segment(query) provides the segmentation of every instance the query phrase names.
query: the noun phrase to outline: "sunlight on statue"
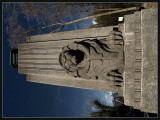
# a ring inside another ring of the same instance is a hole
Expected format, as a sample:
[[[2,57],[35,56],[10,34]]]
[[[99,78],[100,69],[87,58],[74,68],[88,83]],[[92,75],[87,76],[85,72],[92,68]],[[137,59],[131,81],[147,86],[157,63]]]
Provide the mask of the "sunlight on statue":
[[[123,52],[124,54],[123,47],[123,37],[121,32],[119,31],[111,31],[109,35],[106,38],[102,39],[88,39],[80,41],[75,41],[75,42],[63,47],[63,51],[60,53],[59,57],[59,61],[61,65],[66,71],[69,75],[70,74],[75,77],[80,77],[86,79],[106,80],[106,81],[110,82],[114,82],[115,86],[122,87],[123,83],[122,72],[123,74],[124,68],[124,61]]]

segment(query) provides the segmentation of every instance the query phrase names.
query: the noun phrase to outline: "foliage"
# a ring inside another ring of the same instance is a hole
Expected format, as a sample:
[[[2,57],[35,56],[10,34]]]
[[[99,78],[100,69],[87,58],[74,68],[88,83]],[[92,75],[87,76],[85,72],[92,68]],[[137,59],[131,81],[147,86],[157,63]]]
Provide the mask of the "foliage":
[[[146,8],[157,8],[158,4],[156,3],[146,3]]]
[[[28,34],[24,34],[27,33],[32,29],[45,24],[47,24],[43,22],[46,21],[49,23],[56,22],[56,18],[55,17],[49,9],[50,9],[48,5],[45,3],[25,3],[4,3],[3,6],[4,13],[5,17],[4,22],[7,24],[6,29],[7,33],[9,36],[9,38],[10,46],[14,48],[15,47],[17,47],[18,43],[24,43],[25,41],[25,39]],[[28,26],[24,25],[26,24],[30,26]],[[35,24],[36,22],[36,26]]]
[[[124,100],[123,97],[117,97],[115,103],[116,101],[117,110],[115,106],[108,106],[101,104],[98,100],[94,100],[93,103],[95,106],[99,111],[93,112],[91,114],[90,113],[91,117],[118,117],[117,115],[117,111],[118,111],[119,117],[124,117],[128,117],[130,106],[127,106],[123,104]],[[144,116],[141,114],[143,114],[140,110],[134,109],[135,118],[136,117],[140,117]],[[121,102],[121,104],[118,103]],[[120,102],[117,102],[118,101]]]
[[[92,112],[91,115],[91,117],[103,117],[116,116],[116,108],[112,106],[108,106],[101,104],[98,100],[94,100],[93,103],[97,109],[98,109],[100,110],[96,112]]]
[[[108,116],[116,117],[116,112],[115,111],[111,112],[104,110],[100,110],[102,111],[94,112],[91,113],[91,117],[110,117]]]
[[[117,117],[116,107],[114,106],[108,106],[101,104],[98,100],[94,100],[93,103],[97,109],[98,109],[100,110],[96,112],[92,112],[91,114],[91,117]]]
[[[133,11],[128,11],[120,13],[107,15],[103,16],[97,17],[95,20],[97,24],[94,25],[89,28],[92,28],[100,27],[111,26],[118,25],[118,17],[123,17],[123,16],[128,14],[132,14],[137,10],[131,10]],[[97,9],[112,8],[117,8],[121,9],[133,7],[140,7],[141,5],[141,3],[120,3],[122,4],[116,3],[106,3],[101,5],[99,4],[95,4],[94,8],[95,7]],[[99,14],[105,11],[96,11],[92,13],[95,14]]]
[[[26,42],[26,36],[43,33],[46,31],[50,32],[60,27],[66,20],[71,19],[71,12],[73,12],[73,7],[66,6],[66,4],[64,8],[64,3],[36,3],[32,2],[22,3],[16,2],[18,3],[14,3],[10,2],[12,3],[3,3],[3,10],[4,18],[6,18],[2,21],[4,22],[8,25],[5,28],[7,33],[9,37],[8,41],[9,41],[11,48],[17,48],[18,44]],[[44,29],[47,28],[49,29]]]
[[[116,109],[114,107],[108,106],[101,104],[98,100],[94,100],[93,103],[96,107],[97,109],[101,110],[114,111]]]
[[[99,27],[113,25],[117,24],[117,20],[116,18],[117,16],[123,14],[121,13],[116,14],[103,16],[109,11],[118,10],[124,8],[135,6],[135,4],[131,3],[120,4],[118,3],[87,3],[31,3],[33,2],[22,3],[16,2],[18,3],[4,3],[3,6],[4,21],[7,25],[5,29],[9,37],[8,41],[9,41],[11,48],[17,48],[18,44],[20,44],[26,42],[26,36],[37,34],[41,34],[45,33],[54,32],[60,31],[63,27],[67,25],[72,24],[74,25],[75,29],[77,29],[77,27],[75,23],[84,20],[96,17],[96,21],[98,24],[91,27]],[[74,13],[75,14],[80,17],[75,20],[73,18]],[[83,13],[83,18],[81,14],[81,16],[79,13]]]

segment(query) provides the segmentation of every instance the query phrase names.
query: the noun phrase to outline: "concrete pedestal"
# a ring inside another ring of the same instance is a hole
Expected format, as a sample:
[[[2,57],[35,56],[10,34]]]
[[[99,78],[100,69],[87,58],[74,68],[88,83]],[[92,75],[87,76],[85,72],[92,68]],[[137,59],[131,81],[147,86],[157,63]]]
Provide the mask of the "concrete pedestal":
[[[126,105],[132,106],[137,109],[139,109],[145,112],[153,113],[157,113],[158,111],[158,83],[157,85],[158,79],[157,77],[158,73],[158,57],[157,53],[158,49],[157,50],[158,32],[158,14],[157,9],[153,8],[155,9],[145,9],[139,12],[136,12],[132,15],[127,15],[126,14],[124,23],[121,28],[123,33],[125,46],[124,45],[125,56],[125,60],[124,81],[124,89],[123,91],[124,101]]]

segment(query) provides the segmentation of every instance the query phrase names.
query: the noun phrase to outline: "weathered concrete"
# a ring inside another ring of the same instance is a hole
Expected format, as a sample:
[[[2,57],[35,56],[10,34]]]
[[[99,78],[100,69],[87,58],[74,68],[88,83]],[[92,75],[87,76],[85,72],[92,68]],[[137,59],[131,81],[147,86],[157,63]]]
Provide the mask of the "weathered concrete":
[[[64,86],[80,88],[88,89],[101,90],[108,91],[112,91],[116,92],[120,95],[122,95],[122,87],[118,88],[115,88],[115,86],[114,82],[112,83],[108,83],[107,81],[101,80],[95,80],[91,78],[89,81],[82,78],[75,78],[67,73],[62,67],[59,63],[59,55],[61,52],[63,47],[72,43],[76,41],[78,42],[84,40],[91,39],[89,40],[96,39],[106,39],[106,36],[112,31],[114,27],[118,27],[116,26],[112,26],[110,27],[104,27],[100,28],[88,29],[73,31],[63,32],[48,34],[32,36],[31,35],[28,39],[28,43],[20,44],[19,43],[18,50],[19,48],[18,65],[18,72],[22,74],[27,74],[28,77],[26,78],[30,81],[33,81],[47,84],[51,84]],[[110,63],[109,60],[114,61],[110,58],[103,60],[108,64],[115,66]],[[93,56],[95,60],[92,61],[98,61],[96,60],[96,56]],[[94,62],[96,66],[99,63],[95,62]],[[103,69],[106,69],[103,64]],[[114,56],[117,57],[119,56]]]
[[[59,40],[66,40],[68,39],[69,40],[77,38],[76,39],[86,38],[99,37],[104,36],[105,38],[107,34],[108,35],[111,30],[112,32],[113,28],[114,27],[118,27],[116,26],[109,26],[111,27],[107,27],[95,28],[82,30],[70,31],[64,32],[52,33],[39,35],[31,36],[28,38],[27,39],[28,42],[37,42],[44,41]]]
[[[113,85],[108,84],[108,82],[106,81],[100,80],[102,81],[97,82],[97,80],[86,80],[81,78],[67,77],[67,78],[63,76],[63,77],[56,76],[36,75],[32,74],[34,75],[29,74],[28,76],[27,74],[27,80],[31,82],[35,82],[47,84],[58,85],[60,86],[73,87],[86,89],[106,91],[110,91],[118,93],[119,90],[122,90],[118,88]],[[110,87],[111,86],[113,87]]]
[[[141,106],[142,111],[151,112],[157,113],[158,111],[158,48],[158,13],[157,9],[151,9],[149,10],[145,9],[147,10],[142,10],[142,47],[142,70],[143,70],[142,77],[142,102]]]
[[[125,36],[124,38],[125,48],[124,46],[125,54],[125,63],[124,84],[124,89],[123,91],[124,101],[126,105],[132,106],[137,109],[139,109],[145,112],[157,113],[158,111],[157,105],[158,103],[157,95],[158,91],[157,80],[158,82],[157,75],[157,68],[158,64],[157,57],[157,43],[158,39],[157,37],[158,31],[157,33],[158,27],[157,18],[158,14],[157,13],[157,9],[145,9],[140,12],[136,12],[132,15],[126,15],[125,17],[123,35]]]
[[[124,43],[125,59],[125,68],[124,72],[125,70],[124,77],[124,86],[123,91],[124,101],[126,105],[134,106],[136,108],[139,106],[140,102],[140,98],[136,98],[139,97],[136,95],[140,92],[136,91],[135,93],[135,87],[134,80],[136,76],[137,78],[134,67],[134,62],[136,61],[135,56],[136,52],[135,54],[135,40],[136,42],[135,36],[134,25],[135,27],[134,15],[126,15],[125,18],[124,25],[124,29],[123,33],[124,37]]]

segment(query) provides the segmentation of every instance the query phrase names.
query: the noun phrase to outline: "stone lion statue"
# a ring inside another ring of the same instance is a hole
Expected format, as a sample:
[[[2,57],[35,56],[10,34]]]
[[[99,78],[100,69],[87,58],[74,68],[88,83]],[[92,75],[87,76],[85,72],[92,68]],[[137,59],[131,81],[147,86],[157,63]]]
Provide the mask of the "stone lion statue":
[[[76,41],[68,45],[63,47],[62,51],[59,56],[59,61],[61,66],[65,69],[67,73],[75,77],[80,77],[85,79],[89,79],[113,81],[116,86],[122,86],[123,81],[122,74],[124,70],[123,67],[124,67],[123,46],[123,40],[122,33],[119,31],[111,31],[109,35],[104,39],[99,39],[101,40],[95,39],[88,39],[80,41]]]

